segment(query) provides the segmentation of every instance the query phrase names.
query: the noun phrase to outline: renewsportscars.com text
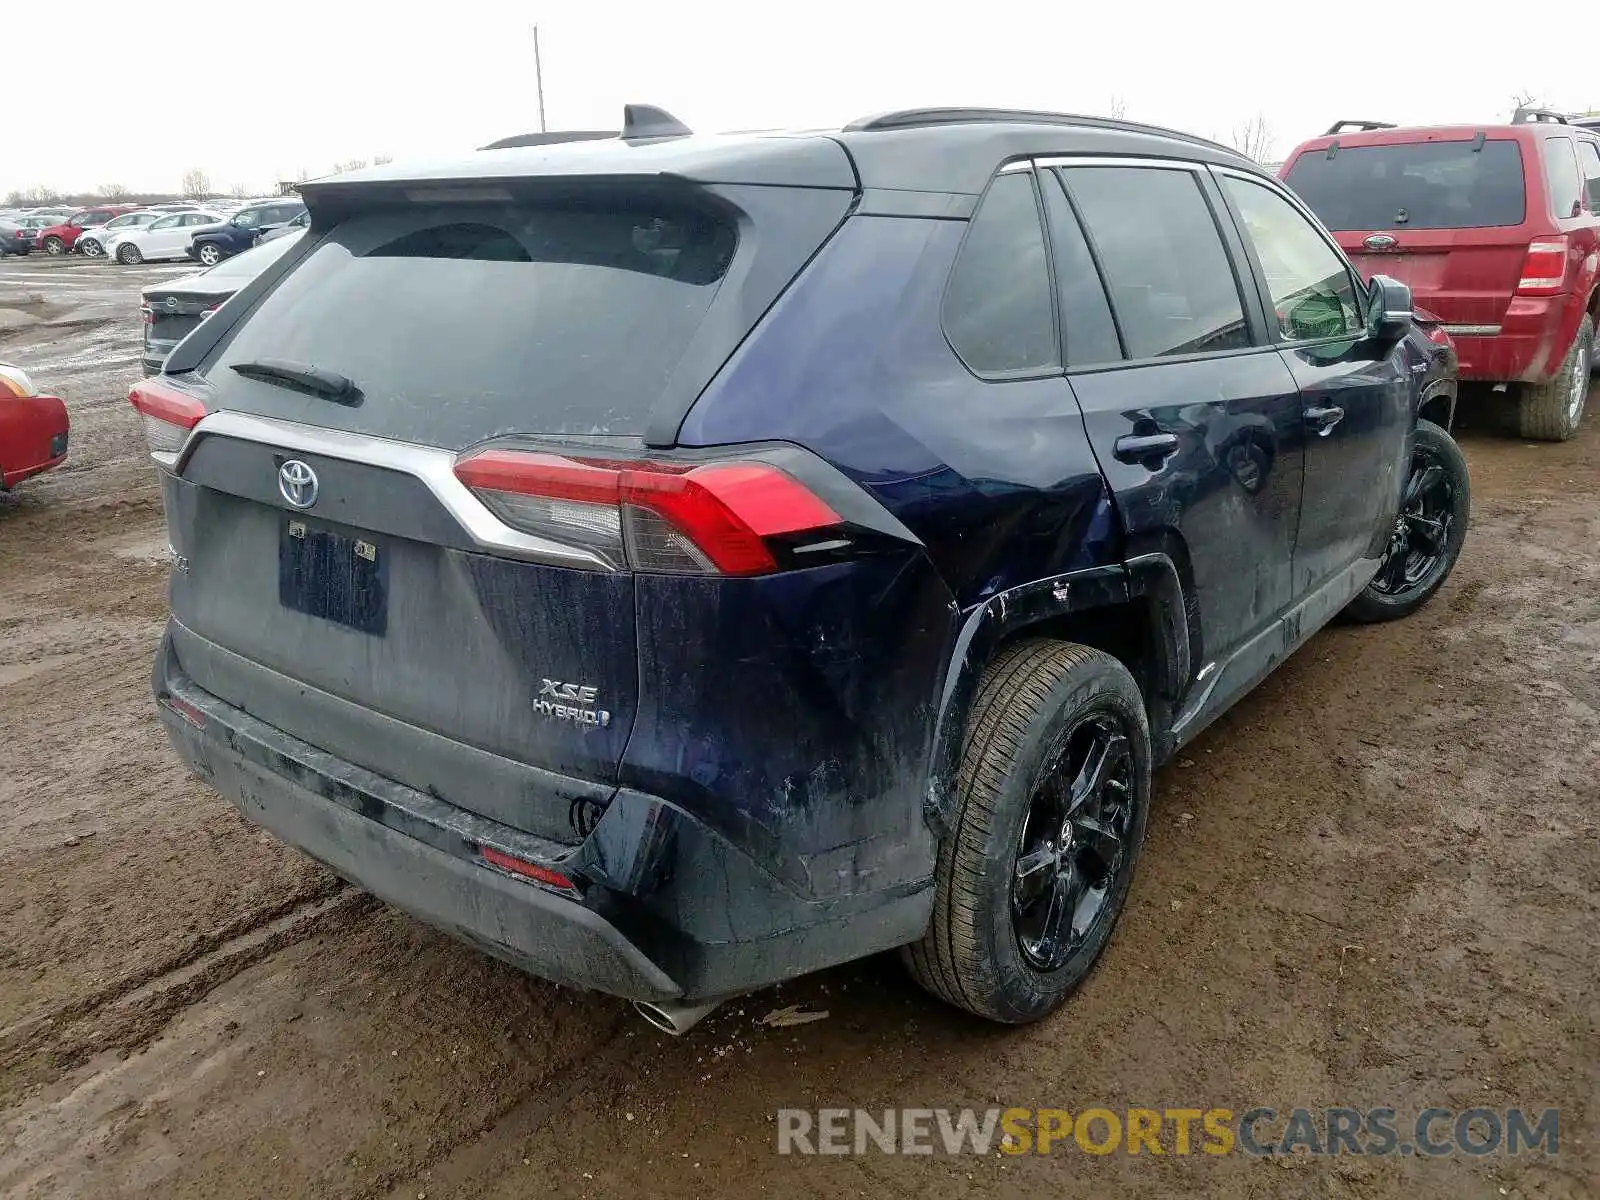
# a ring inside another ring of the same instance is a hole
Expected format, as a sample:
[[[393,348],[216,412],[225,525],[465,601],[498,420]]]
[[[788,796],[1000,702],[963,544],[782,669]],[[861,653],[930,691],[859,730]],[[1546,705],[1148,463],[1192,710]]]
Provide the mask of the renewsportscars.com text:
[[[1423,1156],[1559,1153],[1559,1111],[1477,1108],[1462,1110],[1432,1107],[1408,1114],[1392,1108],[1251,1108],[1238,1113],[1226,1108],[1134,1108],[1118,1110],[1092,1106],[1075,1112],[1056,1108],[930,1109],[782,1109],[777,1112],[777,1151],[781,1154],[847,1154],[958,1155],[1075,1153],[1149,1155],[1316,1155]]]

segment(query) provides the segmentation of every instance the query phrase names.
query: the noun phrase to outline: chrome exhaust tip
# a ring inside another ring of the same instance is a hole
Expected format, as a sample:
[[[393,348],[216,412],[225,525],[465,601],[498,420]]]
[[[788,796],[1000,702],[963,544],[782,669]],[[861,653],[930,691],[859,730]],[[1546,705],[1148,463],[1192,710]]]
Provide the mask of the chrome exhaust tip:
[[[697,1004],[677,1004],[669,1002],[659,1003],[644,1001],[634,1001],[634,1007],[643,1019],[657,1029],[674,1036],[682,1035],[719,1007],[722,1001],[714,1000]]]

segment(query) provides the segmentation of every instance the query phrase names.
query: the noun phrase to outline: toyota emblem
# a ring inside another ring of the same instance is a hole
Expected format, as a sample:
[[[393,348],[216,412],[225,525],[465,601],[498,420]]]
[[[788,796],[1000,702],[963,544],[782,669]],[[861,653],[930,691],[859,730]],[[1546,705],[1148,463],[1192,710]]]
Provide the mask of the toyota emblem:
[[[317,500],[319,485],[317,475],[307,463],[299,460],[288,460],[281,465],[278,474],[278,484],[281,495],[292,506],[303,509],[311,507]]]
[[[166,307],[170,310],[176,310],[179,305],[179,301],[177,297],[173,296],[166,299]]]

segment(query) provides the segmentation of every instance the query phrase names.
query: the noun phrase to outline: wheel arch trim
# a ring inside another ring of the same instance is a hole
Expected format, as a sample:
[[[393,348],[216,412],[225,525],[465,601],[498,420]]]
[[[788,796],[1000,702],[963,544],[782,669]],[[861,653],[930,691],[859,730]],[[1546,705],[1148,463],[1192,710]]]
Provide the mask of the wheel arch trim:
[[[1054,619],[1099,608],[1145,608],[1139,619],[1146,621],[1155,658],[1152,664],[1156,694],[1144,698],[1151,717],[1152,760],[1159,765],[1171,752],[1170,724],[1190,680],[1193,649],[1190,626],[1191,617],[1179,569],[1168,554],[1158,551],[1133,556],[1122,563],[1054,575],[999,592],[968,612],[958,630],[937,709],[924,804],[925,814],[938,837],[947,833],[965,730],[983,672],[1002,643]]]

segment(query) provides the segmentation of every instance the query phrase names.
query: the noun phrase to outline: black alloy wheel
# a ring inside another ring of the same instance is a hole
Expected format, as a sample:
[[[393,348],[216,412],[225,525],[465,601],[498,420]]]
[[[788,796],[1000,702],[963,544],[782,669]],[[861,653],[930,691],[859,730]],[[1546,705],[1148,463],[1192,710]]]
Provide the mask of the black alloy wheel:
[[[1011,904],[1013,925],[1022,955],[1039,971],[1056,971],[1099,932],[1099,924],[1113,914],[1111,898],[1129,856],[1134,762],[1129,737],[1116,712],[1100,711],[1083,716],[1064,738],[1061,763],[1041,781],[1032,798],[1015,857]]]
[[[1444,462],[1437,448],[1420,441],[1414,450],[1409,474],[1386,554],[1371,586],[1378,594],[1398,600],[1433,583],[1433,576],[1446,565],[1454,518],[1454,483],[1449,465]]]

